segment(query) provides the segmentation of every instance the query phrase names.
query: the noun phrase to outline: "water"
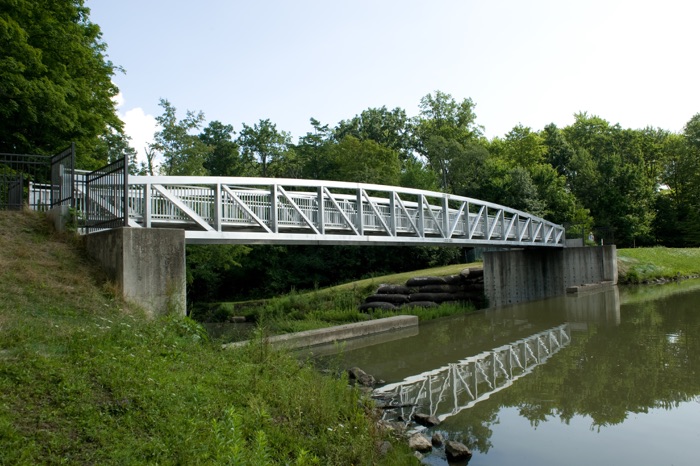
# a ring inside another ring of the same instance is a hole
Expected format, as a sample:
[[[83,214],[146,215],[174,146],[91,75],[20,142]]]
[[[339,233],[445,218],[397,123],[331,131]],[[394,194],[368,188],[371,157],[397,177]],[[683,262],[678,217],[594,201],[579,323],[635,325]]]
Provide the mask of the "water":
[[[470,446],[474,455],[469,465],[623,465],[700,465],[700,280],[674,284],[610,290],[573,297],[564,297],[423,323],[412,335],[363,347],[355,341],[344,350],[341,364],[359,367],[387,383],[375,391],[389,403],[408,405],[384,412],[387,420],[409,419],[414,411],[428,412],[441,418],[441,425],[423,431],[429,436],[436,432]],[[447,465],[443,451],[437,449],[423,460],[426,465]]]

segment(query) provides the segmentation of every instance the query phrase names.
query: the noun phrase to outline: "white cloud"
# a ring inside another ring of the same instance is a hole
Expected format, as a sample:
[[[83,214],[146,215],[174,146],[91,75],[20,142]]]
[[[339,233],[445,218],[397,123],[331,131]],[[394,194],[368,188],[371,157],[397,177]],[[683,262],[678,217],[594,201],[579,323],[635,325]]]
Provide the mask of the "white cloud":
[[[124,113],[119,115],[124,123],[124,130],[127,135],[131,137],[131,145],[138,152],[138,162],[146,162],[146,157],[145,150],[148,144],[153,142],[153,136],[158,128],[155,117],[149,114],[146,114],[142,108],[137,107],[129,110]]]
[[[153,142],[153,136],[159,127],[154,116],[146,113],[141,107],[137,107],[124,111],[121,110],[125,103],[124,95],[120,92],[113,98],[116,104],[118,117],[124,122],[124,132],[132,139],[130,144],[137,152],[137,158],[138,162],[146,162],[146,154],[145,152],[147,145]]]

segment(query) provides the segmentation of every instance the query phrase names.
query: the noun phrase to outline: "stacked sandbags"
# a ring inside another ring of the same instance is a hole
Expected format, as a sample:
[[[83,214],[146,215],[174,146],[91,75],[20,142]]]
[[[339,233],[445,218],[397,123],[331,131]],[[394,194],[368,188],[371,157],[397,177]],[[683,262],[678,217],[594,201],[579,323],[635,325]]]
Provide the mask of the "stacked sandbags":
[[[424,277],[415,277],[408,280],[405,285],[381,285],[373,295],[367,297],[364,303],[358,308],[362,311],[368,311],[380,309],[390,310],[408,307],[434,307],[446,302],[473,302],[478,308],[484,301],[483,269],[471,268],[462,271],[459,275]]]

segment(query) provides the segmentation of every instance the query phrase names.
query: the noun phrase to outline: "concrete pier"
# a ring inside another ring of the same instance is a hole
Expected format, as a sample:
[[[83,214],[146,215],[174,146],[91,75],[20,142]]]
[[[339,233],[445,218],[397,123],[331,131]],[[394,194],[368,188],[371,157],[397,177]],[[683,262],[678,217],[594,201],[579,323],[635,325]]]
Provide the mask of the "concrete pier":
[[[501,306],[566,294],[566,289],[571,287],[609,282],[613,285],[617,283],[617,259],[615,245],[594,247],[573,247],[558,249],[532,248],[519,250],[488,252],[484,253],[484,279],[485,293],[490,306]]]
[[[174,313],[185,316],[186,310],[185,230],[170,229],[119,228],[90,234],[84,237],[87,253],[99,262],[110,278],[115,281],[125,299],[141,306],[152,316]]]

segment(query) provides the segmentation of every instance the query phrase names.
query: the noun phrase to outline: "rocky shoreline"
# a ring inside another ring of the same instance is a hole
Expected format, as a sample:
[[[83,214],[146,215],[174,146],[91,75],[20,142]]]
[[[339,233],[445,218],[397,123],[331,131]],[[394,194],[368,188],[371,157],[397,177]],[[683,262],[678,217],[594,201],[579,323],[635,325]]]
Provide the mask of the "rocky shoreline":
[[[405,441],[420,461],[428,453],[435,453],[446,458],[450,462],[460,462],[465,465],[472,457],[472,451],[463,443],[445,438],[444,433],[434,431],[429,438],[424,432],[425,429],[439,426],[441,421],[435,416],[417,411],[408,419],[393,421],[388,421],[381,419],[383,411],[405,407],[388,404],[384,398],[372,396],[375,385],[385,383],[357,367],[353,367],[348,370],[348,378],[351,384],[359,388],[374,400],[374,411],[373,416],[377,419],[376,424],[381,431],[388,433],[401,441]],[[385,453],[391,448],[390,442],[385,442],[378,448]]]

